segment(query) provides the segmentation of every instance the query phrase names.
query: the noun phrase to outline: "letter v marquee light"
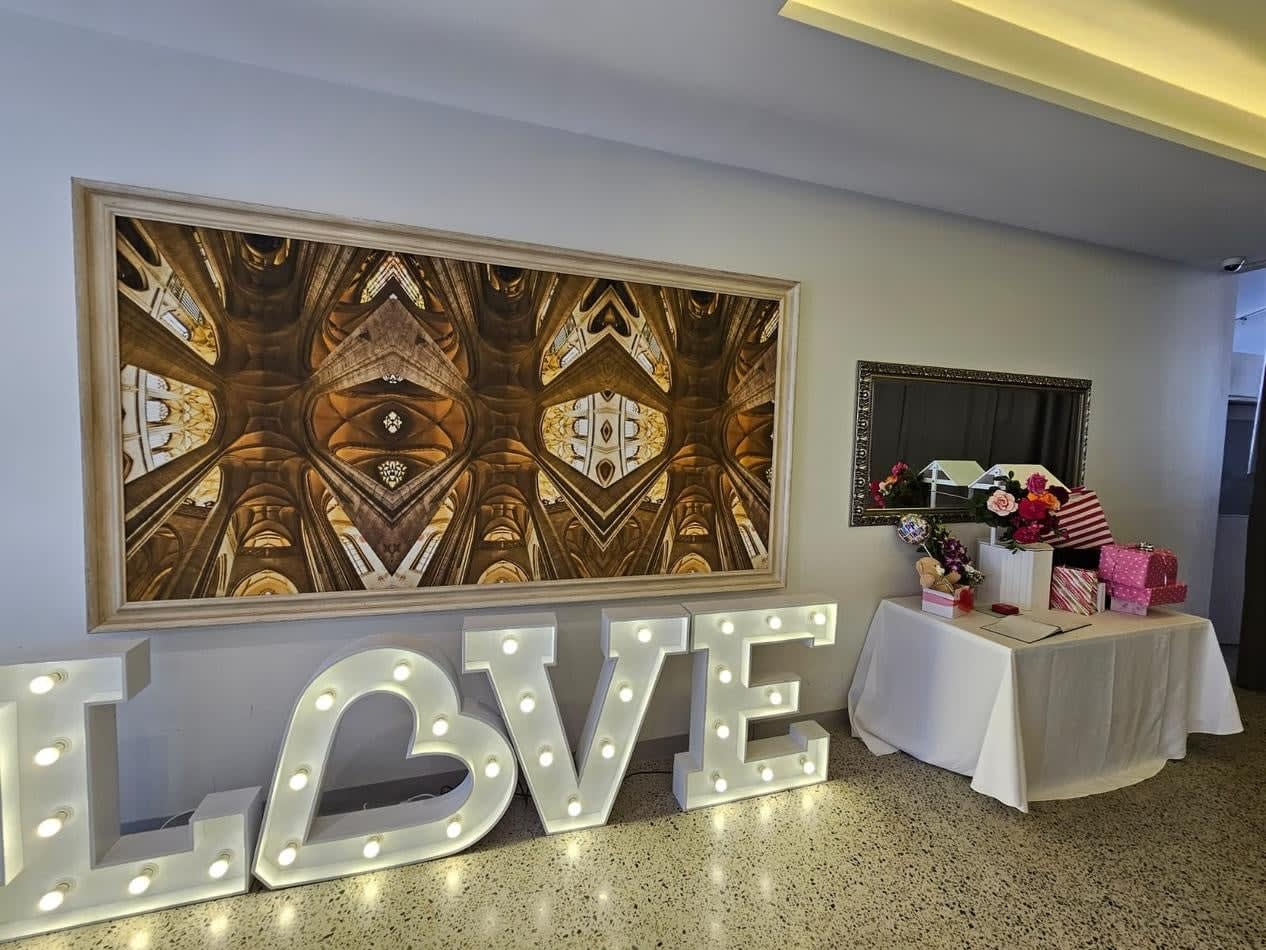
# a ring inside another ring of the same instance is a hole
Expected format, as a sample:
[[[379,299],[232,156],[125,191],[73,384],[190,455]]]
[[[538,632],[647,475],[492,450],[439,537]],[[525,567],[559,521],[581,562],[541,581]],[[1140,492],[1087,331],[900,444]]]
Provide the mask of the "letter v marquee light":
[[[464,670],[488,672],[544,829],[549,834],[604,824],[608,818],[666,656],[688,651],[687,614],[679,608],[621,607],[602,611],[601,644],[605,658],[575,759],[567,742],[548,670],[556,661],[557,626],[553,613],[505,615],[466,620],[463,638]]]

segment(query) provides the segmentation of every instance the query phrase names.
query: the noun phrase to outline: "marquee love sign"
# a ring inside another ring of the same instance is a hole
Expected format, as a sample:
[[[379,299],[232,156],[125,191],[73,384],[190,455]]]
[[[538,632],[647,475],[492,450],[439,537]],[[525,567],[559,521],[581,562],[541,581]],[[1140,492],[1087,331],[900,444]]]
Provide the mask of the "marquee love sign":
[[[428,860],[461,851],[481,839],[503,816],[522,770],[544,828],[552,834],[606,823],[666,656],[690,651],[694,657],[690,746],[674,762],[674,792],[681,807],[690,809],[825,781],[829,736],[815,721],[794,723],[788,735],[748,742],[748,722],[797,711],[799,679],[784,675],[756,682],[750,671],[752,646],[781,641],[834,642],[836,604],[818,599],[752,598],[730,604],[604,609],[600,641],[605,659],[578,748],[569,748],[547,669],[555,663],[557,632],[553,614],[537,613],[468,619],[463,630],[463,672],[489,676],[501,714],[463,701],[455,672],[408,638],[371,638],[334,657],[314,675],[295,703],[266,804],[260,787],[207,795],[186,826],[120,835],[115,705],[131,698],[149,682],[148,640],[95,644],[58,658],[0,666],[0,940],[245,892],[252,874],[269,887],[281,887]],[[342,712],[371,691],[395,694],[411,707],[415,725],[408,755],[445,755],[464,762],[468,774],[456,788],[437,797],[327,817],[316,813],[326,763]]]

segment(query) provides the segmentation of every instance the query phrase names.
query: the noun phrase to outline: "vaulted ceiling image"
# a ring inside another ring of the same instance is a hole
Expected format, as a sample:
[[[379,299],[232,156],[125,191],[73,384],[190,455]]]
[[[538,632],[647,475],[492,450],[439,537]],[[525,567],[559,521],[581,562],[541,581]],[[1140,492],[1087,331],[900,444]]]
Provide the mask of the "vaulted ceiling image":
[[[769,300],[120,217],[116,234],[128,599],[135,601],[392,589],[766,569],[768,559],[779,304]]]

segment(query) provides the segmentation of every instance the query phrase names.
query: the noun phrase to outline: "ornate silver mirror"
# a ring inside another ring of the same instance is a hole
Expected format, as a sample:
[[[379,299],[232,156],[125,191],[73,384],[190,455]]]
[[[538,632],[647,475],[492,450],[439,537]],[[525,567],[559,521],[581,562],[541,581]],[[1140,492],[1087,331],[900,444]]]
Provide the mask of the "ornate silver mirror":
[[[1041,465],[1068,487],[1082,484],[1084,476],[1091,384],[1088,380],[912,365],[859,361],[850,525],[891,524],[908,511],[935,514],[941,521],[969,521],[970,498],[982,489],[972,485],[994,466]]]

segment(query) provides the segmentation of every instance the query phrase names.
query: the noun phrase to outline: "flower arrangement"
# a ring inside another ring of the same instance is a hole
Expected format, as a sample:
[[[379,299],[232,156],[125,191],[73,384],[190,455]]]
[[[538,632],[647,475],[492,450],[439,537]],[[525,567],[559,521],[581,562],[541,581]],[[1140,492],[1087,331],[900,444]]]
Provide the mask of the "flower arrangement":
[[[892,467],[888,476],[881,480],[872,480],[868,486],[874,507],[880,508],[897,507],[908,507],[918,503],[920,494],[920,486],[916,475],[904,461],[898,461]]]
[[[977,497],[974,502],[975,521],[986,523],[996,532],[1000,529],[1002,543],[1013,548],[1059,534],[1058,511],[1069,498],[1068,492],[1060,486],[1049,486],[1046,478],[1041,473],[1034,473],[1022,484],[1014,478],[1014,473],[1009,473],[1007,480],[1000,479],[996,488],[987,495]]]
[[[914,564],[922,587],[952,593],[964,586],[974,588],[984,581],[984,575],[974,565],[964,544],[943,525],[916,514],[907,514],[897,523],[897,533],[901,540],[922,550],[925,555]]]

